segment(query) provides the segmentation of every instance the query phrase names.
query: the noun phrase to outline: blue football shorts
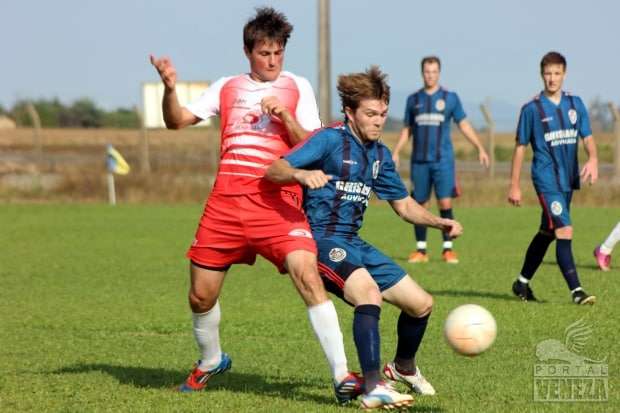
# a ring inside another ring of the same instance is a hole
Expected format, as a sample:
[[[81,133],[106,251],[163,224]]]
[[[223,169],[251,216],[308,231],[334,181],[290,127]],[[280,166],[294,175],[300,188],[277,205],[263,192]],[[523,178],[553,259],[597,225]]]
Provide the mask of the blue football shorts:
[[[380,291],[385,291],[396,284],[408,273],[378,249],[356,236],[350,239],[342,237],[334,237],[317,239],[319,272],[327,290],[343,299],[343,292],[344,284],[349,276],[357,269],[364,268],[368,271],[378,286]]]

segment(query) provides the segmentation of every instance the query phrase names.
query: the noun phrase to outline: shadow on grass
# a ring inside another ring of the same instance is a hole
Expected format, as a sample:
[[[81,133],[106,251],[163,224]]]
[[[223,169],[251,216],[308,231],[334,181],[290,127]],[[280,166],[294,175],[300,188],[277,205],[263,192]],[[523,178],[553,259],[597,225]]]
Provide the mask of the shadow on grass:
[[[598,265],[594,264],[575,264],[576,268],[579,269],[599,270],[599,269]],[[544,261],[540,264],[542,265],[549,266],[553,266],[557,267],[558,265],[556,261]]]
[[[470,297],[487,298],[514,301],[518,301],[514,295],[506,293],[505,294],[485,291],[447,290],[429,290],[427,291],[433,295],[441,296],[458,297]]]
[[[274,397],[290,400],[308,401],[321,404],[334,405],[336,398],[305,393],[299,389],[305,387],[321,389],[331,389],[331,382],[324,383],[317,379],[300,381],[290,377],[267,376],[230,371],[211,379],[208,386],[209,390],[220,390]],[[187,378],[187,372],[176,371],[159,368],[138,367],[103,364],[85,364],[61,368],[50,373],[55,374],[77,374],[95,372],[100,372],[110,375],[121,383],[141,388],[168,389],[172,391]]]

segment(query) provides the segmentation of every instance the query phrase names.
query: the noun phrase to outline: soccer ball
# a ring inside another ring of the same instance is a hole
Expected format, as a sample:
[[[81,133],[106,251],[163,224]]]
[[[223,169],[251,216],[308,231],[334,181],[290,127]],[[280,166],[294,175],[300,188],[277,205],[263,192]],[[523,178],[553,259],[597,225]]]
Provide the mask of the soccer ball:
[[[479,305],[471,304],[466,304],[453,309],[447,317],[444,327],[444,335],[448,343],[457,353],[468,356],[475,356],[483,352],[489,348],[495,340],[497,329],[495,320],[489,311]]]

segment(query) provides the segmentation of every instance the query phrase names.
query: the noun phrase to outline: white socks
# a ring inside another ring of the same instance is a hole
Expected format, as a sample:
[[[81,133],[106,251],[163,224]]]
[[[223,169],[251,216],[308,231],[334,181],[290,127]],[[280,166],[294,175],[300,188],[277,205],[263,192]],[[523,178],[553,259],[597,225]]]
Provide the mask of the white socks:
[[[219,337],[219,325],[221,317],[219,299],[211,310],[203,314],[192,313],[194,335],[201,355],[201,360],[198,368],[203,371],[209,370],[215,367],[220,363],[222,355]]]
[[[528,284],[530,280],[521,275],[518,276],[518,281],[524,284]]]
[[[453,242],[451,241],[444,241],[443,244],[443,249],[452,249],[453,247]]]
[[[325,302],[308,308],[308,314],[313,329],[319,341],[331,368],[333,377],[336,382],[342,381],[348,374],[348,370],[343,341],[343,336],[340,329],[337,314],[333,302],[329,300]]]
[[[426,250],[427,246],[427,242],[425,241],[417,241],[416,244],[416,248],[419,250]]]
[[[618,241],[620,241],[620,221],[614,228],[608,237],[600,247],[600,251],[604,254],[609,255]]]

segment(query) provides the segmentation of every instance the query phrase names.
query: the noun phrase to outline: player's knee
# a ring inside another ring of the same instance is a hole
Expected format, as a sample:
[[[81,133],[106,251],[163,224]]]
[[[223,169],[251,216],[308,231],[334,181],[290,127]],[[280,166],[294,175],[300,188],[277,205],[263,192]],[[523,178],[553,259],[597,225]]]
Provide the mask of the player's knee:
[[[573,234],[573,230],[572,226],[564,226],[566,227],[559,228],[555,230],[555,234],[556,238],[561,239],[572,239]]]
[[[207,312],[212,309],[217,302],[218,296],[205,291],[199,292],[190,290],[188,297],[190,307],[194,313],[203,313]]]
[[[423,317],[428,315],[432,312],[434,301],[433,297],[432,295],[427,293],[423,304],[421,307],[419,314],[416,316],[421,317]]]
[[[418,318],[424,317],[429,315],[432,311],[433,307],[433,296],[427,293],[426,293],[421,297],[407,309],[404,309],[406,313],[413,317]]]

